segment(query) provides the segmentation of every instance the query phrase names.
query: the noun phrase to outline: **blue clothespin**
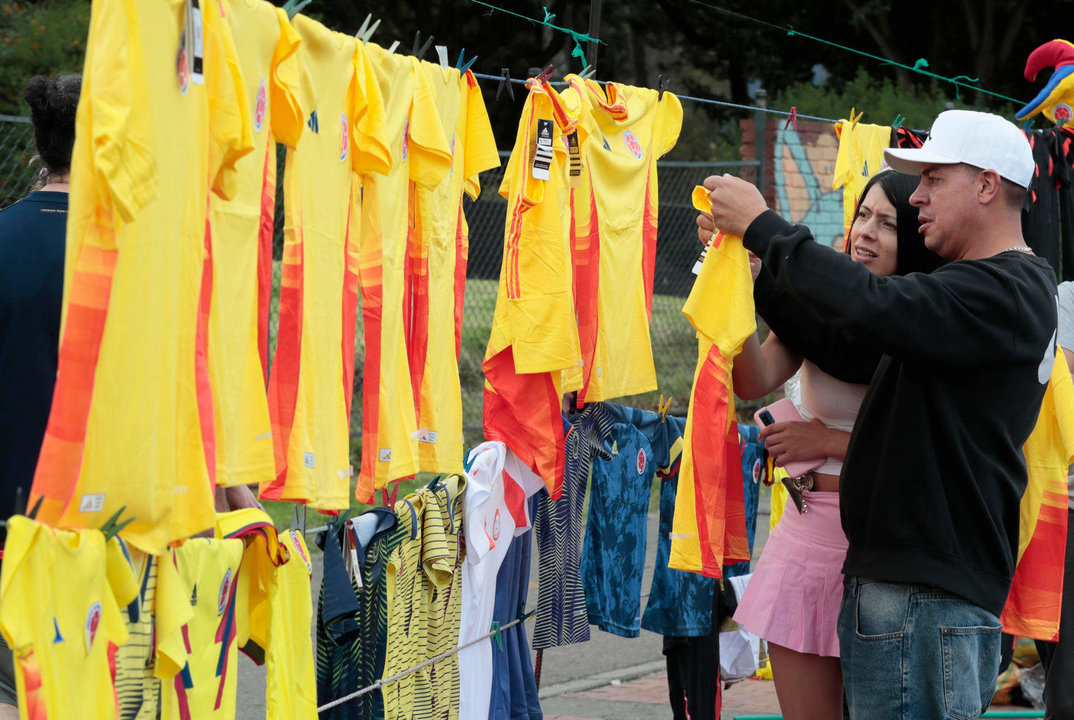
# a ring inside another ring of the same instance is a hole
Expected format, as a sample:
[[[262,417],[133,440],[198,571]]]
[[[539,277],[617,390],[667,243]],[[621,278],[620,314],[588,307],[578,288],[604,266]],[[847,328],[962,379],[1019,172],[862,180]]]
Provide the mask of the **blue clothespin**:
[[[460,75],[464,75],[470,68],[478,58],[476,55],[469,60],[464,62],[465,56],[465,48],[461,48],[456,67],[460,71]]]

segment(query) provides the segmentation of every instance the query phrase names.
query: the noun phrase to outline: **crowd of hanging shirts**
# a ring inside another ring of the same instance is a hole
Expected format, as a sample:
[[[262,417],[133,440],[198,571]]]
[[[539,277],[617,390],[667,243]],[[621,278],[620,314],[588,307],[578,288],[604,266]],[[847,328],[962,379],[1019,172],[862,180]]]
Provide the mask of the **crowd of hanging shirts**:
[[[54,401],[26,516],[11,519],[0,585],[0,624],[15,653],[21,702],[54,718],[82,716],[92,701],[95,717],[234,717],[236,648],[268,666],[267,717],[315,717],[318,703],[341,698],[385,676],[405,677],[353,700],[362,716],[533,717],[539,713],[524,629],[517,623],[525,607],[530,537],[540,552],[535,648],[584,641],[591,625],[631,637],[642,626],[683,638],[711,632],[714,581],[749,559],[751,535],[742,453],[757,437],[736,423],[729,371],[743,340],[755,327],[745,252],[737,238],[718,237],[707,254],[684,312],[699,334],[699,357],[688,418],[670,418],[605,402],[657,388],[649,333],[659,200],[657,160],[674,146],[683,123],[680,101],[673,93],[568,76],[558,91],[543,77],[531,81],[500,193],[509,201],[497,303],[485,358],[484,443],[465,456],[458,371],[469,237],[461,198],[480,196],[479,173],[500,165],[482,93],[474,73],[397,54],[257,0],[94,0],[72,166],[61,338]],[[257,483],[262,498],[295,501],[336,517],[324,534],[325,578],[318,604],[317,663],[307,640],[313,617],[308,550],[300,533],[278,533],[261,510],[215,513],[214,488]],[[1049,171],[1033,188],[1032,203],[1069,208],[1070,133],[1039,130],[1034,152]],[[644,614],[640,609],[640,573],[608,574],[613,563],[635,568],[653,475],[663,476],[658,572]],[[286,146],[284,240],[276,353],[267,358],[277,142]],[[353,474],[358,500],[419,471],[438,477],[394,504],[348,519]],[[349,437],[359,299],[364,345],[361,466],[351,468]],[[1053,252],[1059,270],[1074,262],[1074,233]],[[852,122],[841,130],[848,154],[861,126]],[[591,479],[588,522],[582,519],[586,483]]]

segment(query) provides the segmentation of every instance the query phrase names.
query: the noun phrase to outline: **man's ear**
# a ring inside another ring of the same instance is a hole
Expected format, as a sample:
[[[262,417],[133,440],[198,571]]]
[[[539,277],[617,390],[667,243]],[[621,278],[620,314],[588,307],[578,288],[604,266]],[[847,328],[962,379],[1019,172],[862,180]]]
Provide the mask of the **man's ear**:
[[[986,205],[996,201],[1001,194],[1002,184],[1002,179],[995,170],[983,170],[978,173],[976,180],[976,187],[978,199],[980,203]]]

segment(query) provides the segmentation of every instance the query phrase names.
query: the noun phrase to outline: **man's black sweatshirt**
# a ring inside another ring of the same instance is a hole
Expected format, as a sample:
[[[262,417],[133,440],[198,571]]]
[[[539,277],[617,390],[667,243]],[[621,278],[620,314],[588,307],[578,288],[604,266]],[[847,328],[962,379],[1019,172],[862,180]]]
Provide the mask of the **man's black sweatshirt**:
[[[805,227],[791,225],[769,210],[752,222],[743,238],[745,246],[762,258],[765,276],[755,291],[760,311],[783,342],[838,379],[870,384],[852,433],[840,480],[842,525],[850,542],[843,573],[882,581],[923,584],[960,595],[999,616],[1005,603],[1014,571],[1019,525],[1019,502],[1028,481],[1022,447],[1035,425],[1054,361],[1057,308],[1055,276],[1047,261],[1013,249],[988,258],[952,262],[931,273],[879,278],[847,256],[816,244]]]

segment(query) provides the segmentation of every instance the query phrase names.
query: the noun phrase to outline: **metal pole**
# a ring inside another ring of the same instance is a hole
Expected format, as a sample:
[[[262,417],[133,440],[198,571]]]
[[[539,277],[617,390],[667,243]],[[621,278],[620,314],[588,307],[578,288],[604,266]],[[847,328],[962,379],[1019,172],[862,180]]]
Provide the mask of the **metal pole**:
[[[755,129],[755,158],[758,162],[755,180],[755,184],[763,196],[765,192],[765,185],[766,181],[765,172],[767,156],[766,151],[766,113],[762,111],[766,106],[767,92],[761,87],[756,94],[756,104],[759,109],[755,111],[754,117]]]
[[[599,37],[599,32],[601,13],[601,0],[591,0],[590,9],[590,16],[588,34],[591,37]],[[597,63],[598,47],[599,43],[595,42],[590,42],[587,51],[587,65],[595,70]]]

